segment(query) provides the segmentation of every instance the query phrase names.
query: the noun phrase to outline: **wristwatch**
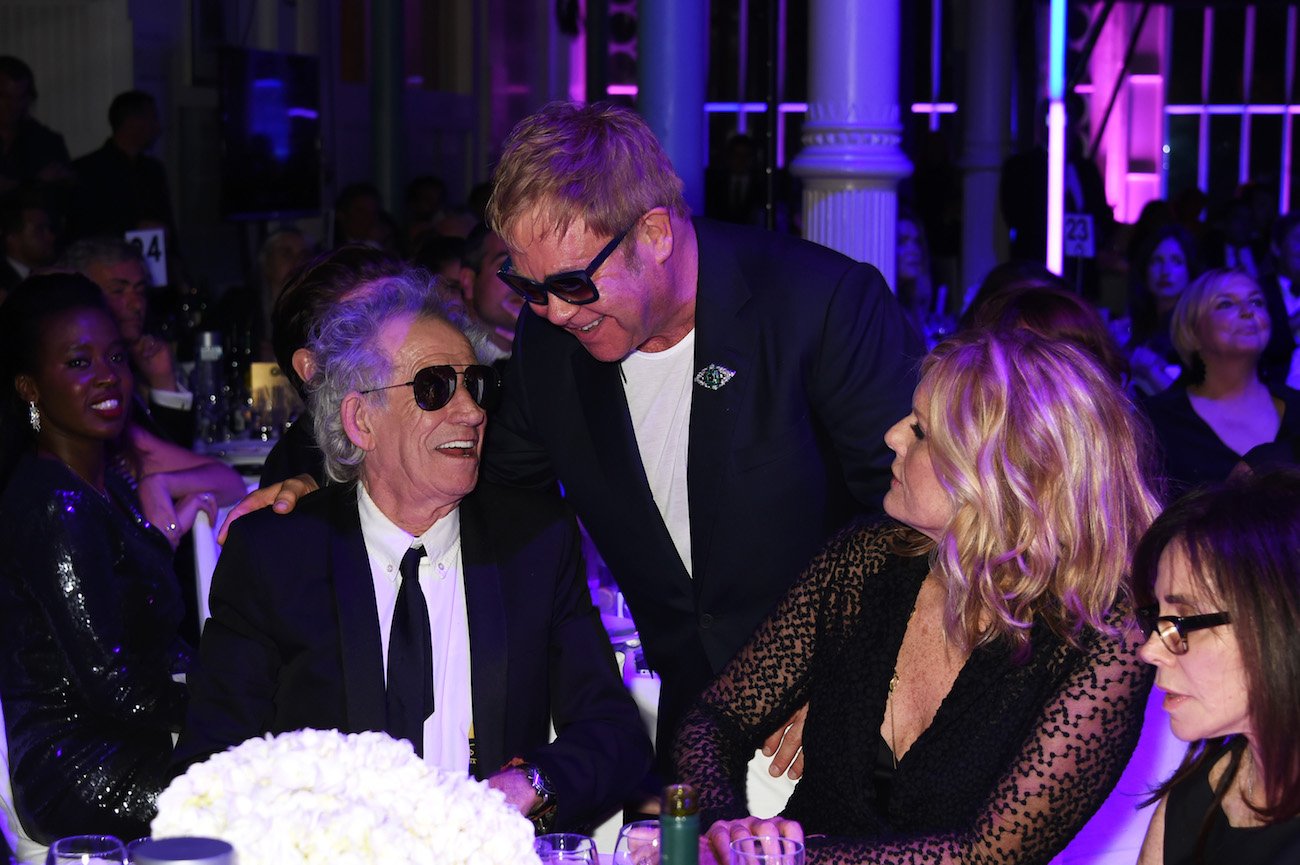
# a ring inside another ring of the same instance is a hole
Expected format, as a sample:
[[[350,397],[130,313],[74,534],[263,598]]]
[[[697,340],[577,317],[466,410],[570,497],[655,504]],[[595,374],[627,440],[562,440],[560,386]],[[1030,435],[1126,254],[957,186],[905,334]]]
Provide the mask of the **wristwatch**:
[[[549,780],[543,772],[534,764],[521,762],[515,766],[521,770],[540,801],[527,816],[534,826],[537,833],[541,834],[550,831],[558,807],[556,794]]]

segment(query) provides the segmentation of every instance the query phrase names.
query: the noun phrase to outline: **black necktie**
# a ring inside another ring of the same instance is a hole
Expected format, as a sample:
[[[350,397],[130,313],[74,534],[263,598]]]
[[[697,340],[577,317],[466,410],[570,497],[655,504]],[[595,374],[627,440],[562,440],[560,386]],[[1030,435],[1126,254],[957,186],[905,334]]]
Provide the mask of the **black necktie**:
[[[423,723],[434,710],[432,652],[429,617],[425,599],[418,581],[420,562],[425,555],[424,547],[413,547],[406,552],[400,566],[401,580],[392,621],[388,653],[386,698],[387,732],[395,738],[410,740],[418,756],[423,756]]]

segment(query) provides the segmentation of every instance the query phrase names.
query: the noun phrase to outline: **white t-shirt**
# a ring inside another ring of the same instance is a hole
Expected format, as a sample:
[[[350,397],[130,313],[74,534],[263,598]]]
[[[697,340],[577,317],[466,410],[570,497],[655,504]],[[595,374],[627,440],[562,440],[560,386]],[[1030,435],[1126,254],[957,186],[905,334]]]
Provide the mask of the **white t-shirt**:
[[[687,572],[692,573],[691,545],[687,469],[695,333],[693,329],[679,343],[664,351],[651,353],[635,351],[622,362],[624,388],[638,447],[654,500]]]

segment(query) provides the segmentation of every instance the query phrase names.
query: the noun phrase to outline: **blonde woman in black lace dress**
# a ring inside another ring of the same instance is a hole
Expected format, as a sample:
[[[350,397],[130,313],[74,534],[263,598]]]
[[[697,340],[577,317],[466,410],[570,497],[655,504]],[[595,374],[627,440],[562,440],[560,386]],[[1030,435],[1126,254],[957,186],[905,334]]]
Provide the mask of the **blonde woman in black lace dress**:
[[[1137,740],[1151,677],[1138,661],[1128,574],[1131,549],[1159,510],[1147,478],[1148,433],[1124,395],[1092,356],[1076,348],[1020,333],[973,333],[941,343],[925,361],[912,411],[885,435],[896,456],[885,509],[893,521],[851,527],[832,540],[683,723],[674,754],[682,779],[697,786],[707,833],[701,848],[723,862],[732,838],[780,833],[807,839],[809,862],[960,862],[1045,863],[1067,843],[1113,788]],[[744,765],[767,732],[806,702],[805,771],[782,816],[769,821],[748,816],[744,794]]]

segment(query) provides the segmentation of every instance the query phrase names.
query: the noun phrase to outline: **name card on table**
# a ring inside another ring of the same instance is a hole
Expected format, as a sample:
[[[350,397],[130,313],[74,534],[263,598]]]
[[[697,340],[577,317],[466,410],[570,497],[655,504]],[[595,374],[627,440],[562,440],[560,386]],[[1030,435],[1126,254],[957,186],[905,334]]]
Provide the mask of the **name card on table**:
[[[124,236],[126,241],[139,249],[149,272],[151,284],[156,287],[166,286],[168,282],[166,262],[165,230],[161,228],[127,231]]]

